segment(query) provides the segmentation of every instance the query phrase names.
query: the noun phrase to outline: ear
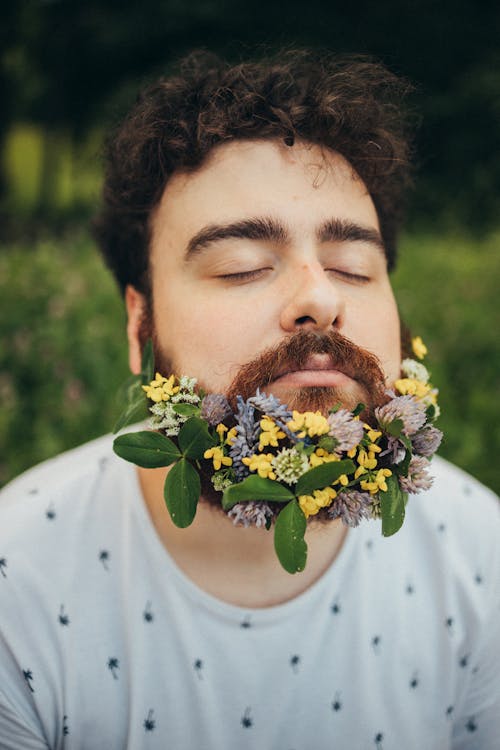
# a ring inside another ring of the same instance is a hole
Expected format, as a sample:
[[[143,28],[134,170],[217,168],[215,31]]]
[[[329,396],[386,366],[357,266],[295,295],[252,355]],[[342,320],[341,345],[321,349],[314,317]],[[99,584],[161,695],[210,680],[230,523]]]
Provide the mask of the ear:
[[[125,301],[128,319],[127,326],[127,334],[129,350],[129,366],[132,373],[138,375],[141,371],[141,362],[142,354],[140,338],[139,334],[142,320],[146,312],[146,301],[144,295],[139,292],[132,285],[127,285],[125,292]]]

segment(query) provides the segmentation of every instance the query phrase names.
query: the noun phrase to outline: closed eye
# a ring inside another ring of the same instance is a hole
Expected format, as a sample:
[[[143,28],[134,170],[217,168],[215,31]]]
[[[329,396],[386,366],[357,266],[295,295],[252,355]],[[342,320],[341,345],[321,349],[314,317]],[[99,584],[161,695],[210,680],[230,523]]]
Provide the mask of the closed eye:
[[[332,273],[342,278],[355,283],[367,283],[371,280],[368,276],[361,274],[356,274],[351,272],[345,271],[338,269],[329,269]]]
[[[271,268],[260,268],[252,270],[220,275],[216,277],[222,280],[236,283],[239,282],[251,281],[258,278],[263,275],[267,271]]]

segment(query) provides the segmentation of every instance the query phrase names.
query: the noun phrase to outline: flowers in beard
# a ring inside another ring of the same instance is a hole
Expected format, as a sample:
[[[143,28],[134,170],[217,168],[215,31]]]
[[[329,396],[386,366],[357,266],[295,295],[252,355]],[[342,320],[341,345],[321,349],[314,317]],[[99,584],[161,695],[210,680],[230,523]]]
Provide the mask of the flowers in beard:
[[[305,568],[307,550],[304,535],[308,519],[337,520],[353,528],[366,519],[379,519],[385,537],[396,532],[403,522],[407,496],[430,487],[429,461],[442,436],[433,423],[437,413],[436,392],[430,384],[428,370],[419,362],[404,362],[403,377],[385,395],[385,403],[380,403],[381,386],[375,375],[366,391],[378,405],[372,410],[360,404],[352,411],[335,402],[328,412],[292,410],[272,394],[258,389],[248,395],[248,384],[240,380],[243,394],[202,394],[192,377],[155,374],[151,363],[144,367],[139,391],[145,396],[155,432],[128,433],[115,439],[115,453],[146,468],[168,467],[164,492],[168,510],[175,524],[183,528],[193,521],[200,493],[200,472],[210,477],[214,489],[221,493],[221,509],[236,526],[274,527],[275,550],[282,565],[290,574]],[[368,355],[342,340],[343,354],[355,358],[360,371],[366,372],[374,365]],[[317,337],[305,336],[293,341],[295,356],[307,357],[318,349]],[[281,366],[289,367],[291,359],[281,345]],[[256,370],[249,366],[250,383],[258,380]],[[260,364],[272,362],[268,352]],[[129,403],[126,414],[136,413]],[[408,379],[418,384],[408,387]]]

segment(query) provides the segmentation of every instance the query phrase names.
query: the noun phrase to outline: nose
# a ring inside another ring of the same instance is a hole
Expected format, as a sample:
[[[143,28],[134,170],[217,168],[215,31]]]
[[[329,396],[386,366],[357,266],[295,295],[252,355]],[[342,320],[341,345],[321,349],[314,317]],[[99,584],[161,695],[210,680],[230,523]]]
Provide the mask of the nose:
[[[319,263],[313,264],[304,264],[293,272],[292,279],[288,284],[288,292],[286,301],[281,312],[281,326],[284,331],[291,333],[304,329],[326,332],[334,328],[338,330],[343,323],[344,305],[342,294]]]

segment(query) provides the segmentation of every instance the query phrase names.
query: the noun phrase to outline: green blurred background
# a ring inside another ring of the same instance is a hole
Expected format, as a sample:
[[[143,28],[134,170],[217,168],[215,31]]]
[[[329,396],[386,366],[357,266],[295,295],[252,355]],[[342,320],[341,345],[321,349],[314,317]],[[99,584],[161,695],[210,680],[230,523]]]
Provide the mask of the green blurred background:
[[[289,1],[286,5],[258,0],[246,4],[224,0],[136,0],[129,2],[114,0],[23,0],[3,4],[0,39],[0,485],[32,464],[109,430],[119,410],[114,393],[127,374],[123,308],[112,279],[102,265],[87,228],[98,203],[101,177],[100,150],[104,133],[128,108],[141,84],[168,70],[170,62],[193,47],[207,46],[233,60],[262,49],[294,44],[373,54],[416,85],[409,103],[421,118],[417,140],[418,172],[394,283],[404,320],[428,343],[433,380],[439,387],[445,441],[440,452],[500,492],[500,316],[497,293],[500,282],[500,4],[492,2],[448,1],[330,3]]]

